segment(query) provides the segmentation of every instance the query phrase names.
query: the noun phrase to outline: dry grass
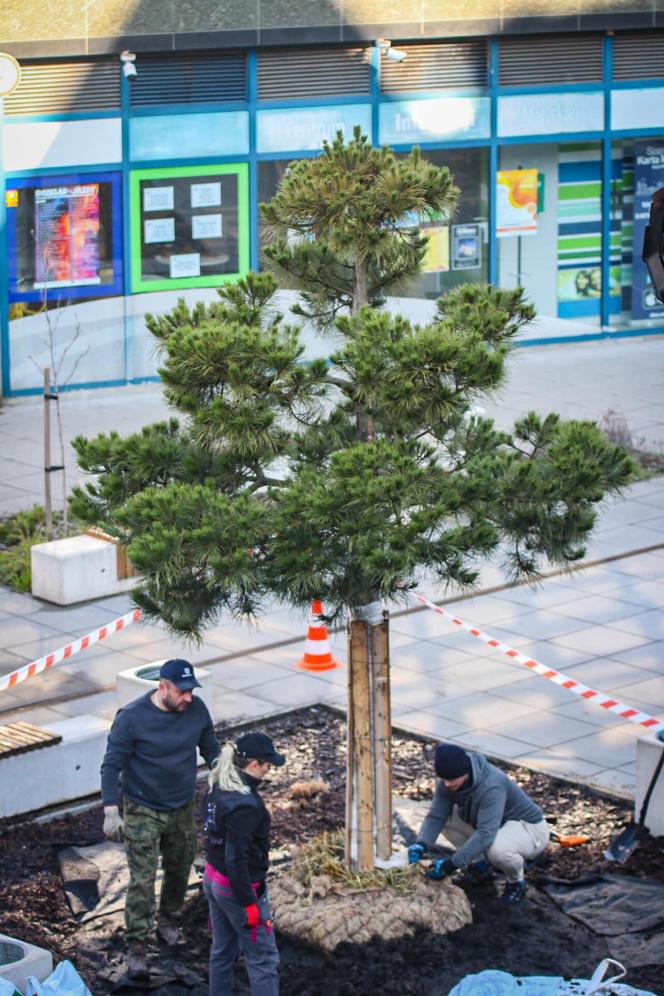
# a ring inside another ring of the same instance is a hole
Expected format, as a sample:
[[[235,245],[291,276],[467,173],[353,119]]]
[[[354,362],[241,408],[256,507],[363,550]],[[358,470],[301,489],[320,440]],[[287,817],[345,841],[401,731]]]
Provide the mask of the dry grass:
[[[389,869],[375,869],[371,872],[355,873],[344,864],[344,830],[321,833],[309,843],[298,849],[293,859],[292,874],[305,888],[310,888],[315,879],[326,878],[345,891],[380,889],[390,887],[400,891],[408,891],[414,875],[420,874],[416,865]]]

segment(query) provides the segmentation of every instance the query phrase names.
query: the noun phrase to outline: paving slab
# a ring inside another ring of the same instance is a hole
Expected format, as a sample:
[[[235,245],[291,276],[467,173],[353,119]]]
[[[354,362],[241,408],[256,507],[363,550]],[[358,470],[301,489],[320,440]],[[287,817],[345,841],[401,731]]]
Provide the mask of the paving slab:
[[[544,710],[535,712],[530,707],[528,713],[492,724],[490,728],[493,733],[511,737],[540,748],[552,747],[564,744],[572,746],[573,741],[581,737],[593,735],[597,730],[591,725],[575,718],[555,715]]]

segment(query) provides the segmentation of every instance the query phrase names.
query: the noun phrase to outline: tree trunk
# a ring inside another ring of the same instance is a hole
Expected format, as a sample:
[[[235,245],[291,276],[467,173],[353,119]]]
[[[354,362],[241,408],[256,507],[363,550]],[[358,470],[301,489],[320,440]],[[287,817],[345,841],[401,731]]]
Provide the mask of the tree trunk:
[[[374,602],[364,607],[349,624],[348,683],[348,734],[345,856],[346,864],[359,872],[373,869],[377,857],[385,861],[390,858],[392,837],[391,786],[391,731],[389,677],[389,631],[388,614],[382,611],[378,603]]]

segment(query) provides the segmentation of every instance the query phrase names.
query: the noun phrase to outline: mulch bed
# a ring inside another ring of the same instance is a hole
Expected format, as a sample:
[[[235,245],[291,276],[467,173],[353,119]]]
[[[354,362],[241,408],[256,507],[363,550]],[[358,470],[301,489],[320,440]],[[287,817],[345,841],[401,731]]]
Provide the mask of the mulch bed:
[[[574,879],[605,872],[664,881],[664,839],[647,839],[623,865],[609,864],[602,856],[607,845],[631,818],[629,804],[526,769],[501,765],[528,790],[560,833],[587,833],[591,843],[578,848],[548,847],[545,860],[530,871],[531,889],[522,904],[508,911],[500,902],[492,885],[470,891],[474,923],[448,937],[424,930],[398,941],[340,945],[332,957],[277,934],[282,959],[281,996],[381,996],[444,996],[464,976],[490,967],[519,975],[557,975],[586,978],[608,951],[604,939],[561,913],[538,886],[547,877]],[[75,920],[66,901],[55,855],[63,847],[95,844],[103,840],[101,806],[87,812],[42,823],[0,823],[0,932],[49,948],[57,960],[70,957],[95,996],[113,992],[112,975],[122,964],[123,940],[117,917],[96,921],[85,927]],[[288,756],[287,766],[272,773],[262,792],[273,812],[273,845],[277,853],[275,871],[287,866],[290,849],[321,832],[343,826],[345,797],[345,723],[341,717],[321,706],[292,713],[261,724]],[[398,795],[423,800],[432,798],[432,742],[397,733],[393,738],[394,790]],[[209,946],[206,903],[198,892],[188,898],[183,918],[184,942],[178,951],[179,962],[204,980]],[[662,994],[662,965],[632,968],[624,981]],[[291,784],[309,779],[323,779],[330,788],[322,797],[308,801],[290,797]],[[164,988],[163,993],[190,992],[202,996],[207,989],[202,983],[192,989]],[[249,992],[243,973],[238,973],[236,993]],[[167,961],[168,953],[153,947],[153,958]],[[226,740],[233,728],[219,726],[219,737]]]

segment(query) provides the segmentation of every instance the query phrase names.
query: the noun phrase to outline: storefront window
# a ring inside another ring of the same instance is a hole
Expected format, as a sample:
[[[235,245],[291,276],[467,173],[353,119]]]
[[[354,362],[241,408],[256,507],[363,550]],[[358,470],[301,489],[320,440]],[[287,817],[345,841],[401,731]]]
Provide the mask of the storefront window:
[[[441,150],[423,150],[422,156],[437,166],[447,166],[460,193],[453,218],[429,221],[420,229],[429,236],[429,244],[421,276],[401,291],[405,296],[434,299],[459,284],[470,282],[487,282],[488,276],[488,150],[479,148]]]
[[[131,179],[132,263],[132,291],[148,291],[218,285],[247,272],[249,260],[247,167],[243,164],[133,171]]]
[[[498,242],[498,284],[503,287],[523,286],[540,319],[575,320],[596,329],[601,320],[602,266],[602,181],[601,148],[599,143],[508,146],[501,150],[499,171],[496,182],[496,231]],[[618,259],[612,258],[609,277],[611,306],[618,307],[620,296],[620,268]]]
[[[258,198],[259,204],[268,202],[275,196],[284,177],[291,163],[298,160],[279,160],[261,161],[258,165]],[[263,255],[263,248],[272,241],[272,235],[259,209],[259,235],[260,269],[266,269],[266,261]]]
[[[611,325],[622,328],[648,328],[664,325],[664,305],[656,298],[646,267],[641,258],[644,230],[648,220],[652,193],[664,185],[664,140],[660,137],[613,142],[612,149],[611,189],[611,251],[620,272],[620,299],[610,318]]]
[[[79,174],[7,181],[6,199],[8,222],[9,297],[11,303],[47,303],[64,297],[75,300],[122,293],[121,227],[119,206],[120,190],[119,176],[115,174]]]

